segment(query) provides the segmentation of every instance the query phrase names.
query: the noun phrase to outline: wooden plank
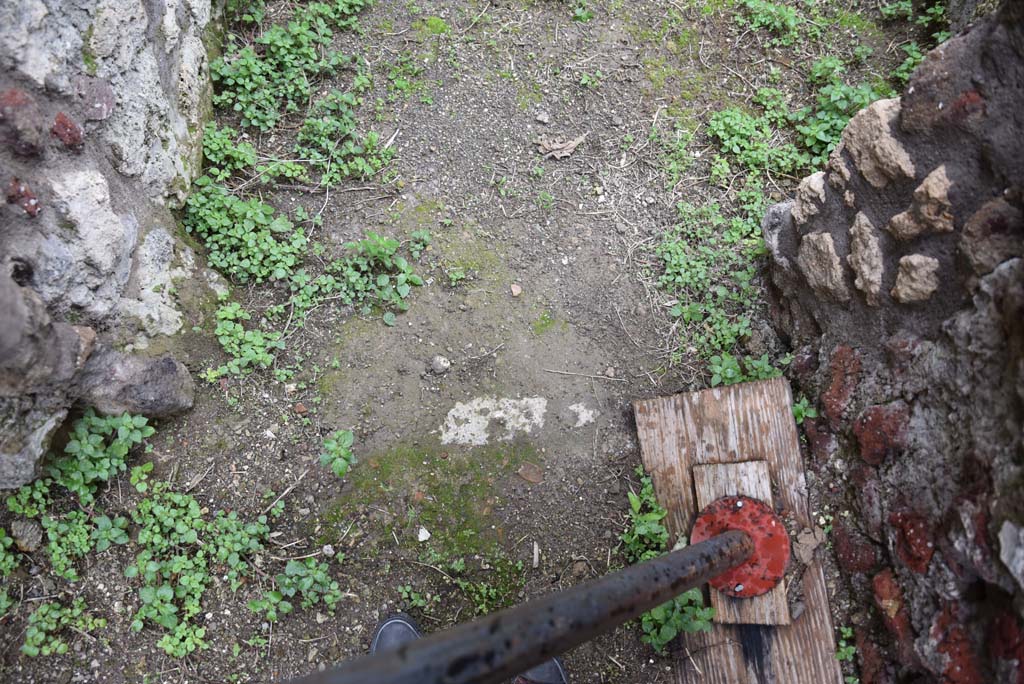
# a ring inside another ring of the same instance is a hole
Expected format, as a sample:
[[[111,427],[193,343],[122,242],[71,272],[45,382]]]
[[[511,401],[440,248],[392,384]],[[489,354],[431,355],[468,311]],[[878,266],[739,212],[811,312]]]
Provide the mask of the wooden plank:
[[[795,424],[791,412],[792,398],[787,380],[776,379],[635,402],[634,407],[643,462],[651,475],[658,500],[670,511],[666,522],[673,536],[688,536],[697,509],[691,471],[695,464],[766,460],[782,514],[793,519],[799,527],[812,528]],[[822,567],[816,561],[802,573],[805,609],[789,626],[734,625],[714,624],[711,632],[683,636],[673,672],[677,684],[842,684],[840,665],[835,659],[832,627]]]
[[[698,512],[719,498],[732,495],[742,495],[754,498],[773,506],[769,469],[766,460],[723,463],[694,466],[692,471]],[[791,624],[784,579],[770,591],[760,596],[744,599],[731,597],[710,588],[711,605],[715,608],[715,622],[738,624],[784,625]]]

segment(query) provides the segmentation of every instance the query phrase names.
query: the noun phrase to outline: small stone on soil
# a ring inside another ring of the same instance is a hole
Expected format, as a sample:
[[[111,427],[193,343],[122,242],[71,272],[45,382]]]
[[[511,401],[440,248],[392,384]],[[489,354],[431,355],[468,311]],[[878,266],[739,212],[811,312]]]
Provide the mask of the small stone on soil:
[[[20,551],[28,553],[34,552],[39,548],[42,538],[42,530],[37,522],[30,520],[23,520],[19,519],[14,521],[11,525],[11,532],[17,546]]]
[[[518,470],[518,475],[528,482],[535,484],[543,483],[544,477],[543,469],[538,465],[526,461]]]
[[[550,122],[550,116],[547,112],[541,111],[536,116],[536,122],[546,125]]]
[[[510,287],[511,295],[514,297],[519,297],[522,293],[522,288],[518,283],[513,283]]]
[[[440,355],[433,356],[431,363],[431,371],[437,375],[441,375],[447,372],[451,368],[451,363],[449,359]]]
[[[420,527],[417,534],[417,538],[419,542],[424,542],[430,539],[431,535],[429,531],[424,527]]]

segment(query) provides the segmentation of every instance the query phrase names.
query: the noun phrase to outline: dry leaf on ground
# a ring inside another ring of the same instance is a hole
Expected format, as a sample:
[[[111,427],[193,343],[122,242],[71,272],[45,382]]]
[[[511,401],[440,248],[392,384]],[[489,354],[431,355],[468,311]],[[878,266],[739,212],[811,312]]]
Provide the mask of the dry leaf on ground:
[[[574,139],[567,141],[542,135],[534,142],[538,147],[538,151],[545,159],[550,158],[561,159],[570,156],[575,150],[586,138],[588,134],[584,134]]]

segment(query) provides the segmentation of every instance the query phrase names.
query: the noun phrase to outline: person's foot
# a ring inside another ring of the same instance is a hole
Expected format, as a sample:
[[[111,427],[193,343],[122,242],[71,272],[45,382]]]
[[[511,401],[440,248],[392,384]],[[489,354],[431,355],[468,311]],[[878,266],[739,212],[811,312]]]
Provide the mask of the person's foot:
[[[529,670],[516,678],[512,684],[568,684],[568,678],[561,661],[559,658],[554,658]]]
[[[418,626],[411,617],[403,613],[397,613],[388,617],[378,625],[373,635],[370,647],[371,654],[383,651],[393,650],[422,636]]]
[[[422,637],[422,635],[416,622],[409,615],[402,613],[397,613],[388,617],[378,625],[371,640],[370,653],[392,650]],[[568,678],[560,659],[554,658],[516,677],[512,684],[568,684]]]

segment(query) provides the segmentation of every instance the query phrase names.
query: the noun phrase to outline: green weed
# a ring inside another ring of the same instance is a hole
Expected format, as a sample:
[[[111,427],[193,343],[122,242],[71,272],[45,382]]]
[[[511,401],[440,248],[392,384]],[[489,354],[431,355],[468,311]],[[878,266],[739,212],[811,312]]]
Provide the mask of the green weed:
[[[707,632],[711,631],[711,621],[714,615],[714,608],[705,607],[702,592],[698,587],[690,590],[642,615],[641,620],[642,635],[640,640],[650,645],[660,654],[664,652],[665,646],[681,633]]]
[[[170,655],[178,658],[208,647],[205,639],[206,629],[198,621],[203,596],[211,581],[213,568],[220,567],[234,590],[240,586],[242,578],[252,573],[248,558],[262,549],[269,532],[266,517],[262,515],[253,523],[242,523],[235,513],[216,512],[211,520],[206,520],[198,503],[191,495],[172,491],[166,482],[153,485],[150,495],[142,500],[131,515],[139,529],[137,543],[142,549],[136,556],[135,563],[125,570],[125,577],[142,579],[142,586],[139,591],[140,607],[133,619],[131,629],[139,631],[149,622],[166,630],[157,645]]]
[[[243,127],[255,127],[265,131],[272,129],[284,115],[297,112],[310,100],[314,86],[320,78],[333,74],[350,60],[330,49],[333,31],[357,27],[355,14],[368,5],[370,0],[333,0],[333,2],[314,2],[298,8],[286,25],[272,25],[255,39],[256,47],[247,46],[239,50],[225,49],[225,56],[211,63],[211,76],[216,87],[213,99],[215,106],[232,109],[240,116]]]
[[[217,323],[215,334],[222,348],[230,357],[227,363],[215,369],[208,369],[202,376],[210,382],[227,375],[240,375],[249,373],[258,368],[268,369],[274,362],[274,351],[283,349],[284,345],[279,332],[266,332],[258,328],[246,328],[242,322],[251,320],[251,315],[235,302],[226,302],[218,308],[216,315]]]
[[[620,537],[627,560],[632,563],[642,562],[661,555],[667,547],[669,538],[668,531],[662,522],[667,515],[667,511],[657,503],[650,477],[645,474],[642,467],[638,466],[636,471],[641,487],[639,492],[628,491],[627,495],[630,503],[630,523],[626,530]]]
[[[19,564],[19,556],[16,551],[12,550],[14,542],[13,538],[9,536],[3,528],[0,528],[0,576],[6,577],[10,575]]]
[[[739,0],[739,5],[744,11],[742,15],[736,15],[739,22],[754,28],[763,28],[773,33],[775,37],[772,42],[779,45],[788,46],[793,45],[799,37],[798,29],[805,21],[795,9],[786,5],[773,3],[766,0]]]
[[[853,630],[849,627],[844,626],[840,628],[840,637],[838,641],[838,646],[835,658],[841,662],[852,661],[856,653],[856,646],[852,643],[853,635]]]
[[[228,127],[220,128],[213,122],[205,126],[203,136],[203,152],[206,163],[205,173],[216,181],[224,181],[244,169],[255,166],[256,162],[256,154],[255,149],[251,144],[237,141],[237,132]]]
[[[669,533],[663,522],[668,513],[656,500],[651,479],[645,473],[642,467],[638,465],[636,473],[640,479],[640,492],[631,491],[627,493],[630,505],[630,521],[626,531],[620,536],[625,557],[632,563],[642,562],[662,555],[668,547]],[[658,653],[662,653],[666,644],[682,632],[710,631],[714,609],[704,605],[701,589],[693,589],[641,615],[642,641],[651,645]]]
[[[806,397],[802,397],[792,405],[792,410],[796,424],[802,424],[806,418],[814,418],[818,416],[817,410],[811,405]]]
[[[582,23],[588,22],[594,18],[594,12],[588,8],[587,0],[575,0],[575,4],[573,8],[572,20]]]
[[[711,374],[711,386],[728,385],[750,381],[768,379],[781,376],[782,371],[770,361],[767,353],[759,357],[737,358],[726,352],[713,356],[709,361],[709,370]],[[787,365],[791,359],[788,355],[779,360],[780,365]]]
[[[580,85],[585,88],[597,88],[600,84],[604,77],[603,73],[599,69],[593,73],[585,72],[581,75],[580,81]]]
[[[353,431],[347,430],[339,430],[331,433],[323,444],[323,450],[320,456],[321,464],[328,467],[339,478],[344,477],[355,460],[351,450],[354,439]]]
[[[187,231],[197,233],[207,249],[207,260],[225,275],[242,283],[253,282],[259,283],[267,279],[282,279],[290,275],[299,263],[307,243],[303,229],[294,225],[287,217],[278,214],[274,208],[256,199],[241,199],[214,182],[209,176],[203,176],[195,181],[195,189],[187,200],[183,223]]]
[[[94,617],[87,612],[84,599],[76,598],[69,607],[56,602],[42,603],[29,617],[21,652],[30,657],[64,654],[68,652],[68,645],[60,636],[61,632],[68,628],[86,634],[106,626],[106,620]]]
[[[669,313],[683,322],[683,339],[701,355],[708,357],[724,350],[730,350],[742,339],[750,334],[751,312],[758,294],[753,282],[755,271],[753,260],[761,251],[760,218],[764,209],[764,200],[756,190],[744,191],[747,202],[738,214],[727,218],[716,203],[700,208],[684,203],[678,205],[679,225],[665,233],[654,251],[661,267],[661,274],[657,281],[660,288],[677,300]]]
[[[88,409],[82,418],[73,423],[71,437],[65,447],[63,455],[55,459],[49,470],[52,480],[78,496],[82,506],[89,506],[93,501],[98,485],[126,469],[125,460],[130,449],[152,435],[154,430],[143,416],[124,415],[105,417],[97,416],[92,409]]]
[[[284,571],[276,576],[277,589],[265,592],[262,599],[249,601],[249,607],[253,612],[262,613],[268,621],[275,622],[282,616],[293,611],[293,603],[287,599],[298,599],[302,608],[307,609],[321,602],[332,615],[342,596],[338,582],[330,578],[328,565],[311,557],[303,560],[289,560]]]
[[[324,185],[334,185],[346,178],[368,178],[380,172],[390,161],[394,150],[381,148],[379,134],[371,132],[359,137],[355,131],[357,125],[353,109],[361,102],[355,95],[334,90],[315,104],[310,114],[304,121],[298,134],[295,154],[308,161],[320,174],[320,182]]]
[[[6,499],[7,508],[11,513],[28,518],[34,518],[46,513],[52,503],[50,495],[50,486],[53,481],[49,478],[41,478],[30,484],[21,486],[15,493]]]
[[[416,592],[411,585],[401,585],[396,587],[404,609],[408,612],[416,611],[429,612],[430,608],[440,602],[440,597],[435,594]]]

